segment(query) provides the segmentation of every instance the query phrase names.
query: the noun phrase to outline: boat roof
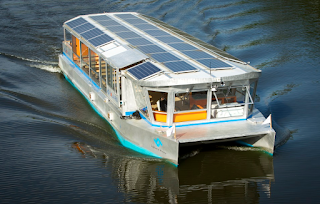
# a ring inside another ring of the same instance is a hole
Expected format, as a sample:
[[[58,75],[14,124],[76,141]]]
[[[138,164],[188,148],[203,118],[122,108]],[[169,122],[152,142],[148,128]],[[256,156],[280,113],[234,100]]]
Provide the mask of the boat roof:
[[[201,83],[251,79],[260,77],[260,71],[243,62],[229,54],[182,31],[154,18],[134,12],[118,12],[116,13],[108,13],[84,15],[76,17],[64,23],[64,27],[83,42],[100,56],[105,59],[114,67],[122,71],[122,74],[128,76],[144,85],[159,86],[180,84]]]

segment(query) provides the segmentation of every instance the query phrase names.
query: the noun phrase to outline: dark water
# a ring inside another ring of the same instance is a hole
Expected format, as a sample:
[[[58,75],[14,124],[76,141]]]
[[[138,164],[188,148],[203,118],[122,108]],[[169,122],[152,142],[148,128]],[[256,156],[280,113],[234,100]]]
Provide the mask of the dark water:
[[[79,0],[35,0],[31,1],[17,0],[0,0],[0,203],[315,203],[319,203],[320,138],[319,133],[320,125],[320,93],[319,63],[320,47],[320,0],[273,0],[269,1],[255,0],[200,0],[196,1],[186,0],[140,0],[136,1],[94,0],[89,1]],[[181,29],[238,57],[263,71],[258,88],[259,102],[255,105],[266,115],[272,113],[277,132],[276,147],[274,158],[250,148],[238,147],[233,145],[207,146],[191,149],[185,156],[178,168],[159,160],[141,155],[125,148],[120,145],[109,125],[93,111],[86,101],[61,75],[57,63],[63,37],[62,23],[78,15],[114,11],[135,11],[152,16]]]

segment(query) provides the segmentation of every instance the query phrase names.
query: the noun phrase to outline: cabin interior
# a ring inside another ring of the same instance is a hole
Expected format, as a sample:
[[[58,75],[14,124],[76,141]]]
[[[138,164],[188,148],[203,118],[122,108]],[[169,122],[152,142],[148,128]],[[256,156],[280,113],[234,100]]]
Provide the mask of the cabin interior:
[[[257,79],[232,82],[224,82],[208,84],[194,84],[166,87],[140,87],[133,78],[125,77],[124,71],[129,68],[141,62],[125,67],[118,68],[114,67],[104,58],[100,56],[95,52],[95,48],[91,48],[89,44],[87,45],[76,37],[72,32],[65,29],[65,39],[63,43],[63,48],[64,54],[86,74],[110,99],[118,108],[122,115],[131,111],[131,114],[138,109],[140,112],[151,124],[165,126],[170,126],[175,123],[180,124],[201,123],[212,122],[221,120],[246,119],[250,114],[253,109],[253,105],[257,84]],[[133,101],[122,102],[122,96],[129,93],[134,93],[134,97],[130,97]],[[135,107],[128,111],[122,111],[129,103],[136,103]],[[130,80],[131,87],[122,87],[121,81]],[[131,92],[127,91],[131,88]]]
[[[204,84],[183,86],[155,88],[149,87],[145,87],[135,88],[135,97],[140,111],[151,123],[161,125],[183,124],[212,122],[216,121],[238,119],[246,119],[252,110],[253,108],[253,100],[252,95],[254,96],[256,81],[251,85],[232,85],[228,86],[224,85],[220,87],[216,85],[212,88],[212,84]]]

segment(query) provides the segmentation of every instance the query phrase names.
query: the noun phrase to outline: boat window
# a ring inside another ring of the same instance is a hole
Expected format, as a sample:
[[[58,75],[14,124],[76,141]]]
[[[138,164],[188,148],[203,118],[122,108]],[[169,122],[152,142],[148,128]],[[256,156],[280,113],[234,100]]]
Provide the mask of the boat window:
[[[71,45],[72,35],[69,31],[65,29],[65,37],[64,35],[65,39],[64,38],[65,41],[66,42],[70,45]]]
[[[258,98],[259,101],[259,98],[256,94],[256,90],[258,81],[253,82],[250,86],[250,94],[252,98],[252,102],[254,102],[251,104],[249,104],[249,110],[250,114],[252,112],[254,107],[254,103]]]
[[[89,75],[92,80],[98,85],[100,85],[99,80],[99,74],[100,70],[99,57],[96,53],[91,50],[90,53],[90,73]]]
[[[63,53],[71,60],[73,60],[72,42],[72,37],[71,33],[67,30],[64,30],[65,32],[63,44]]]
[[[175,112],[182,111],[193,110],[202,109],[206,109],[207,107],[207,91],[201,91],[199,92],[180,93],[176,93],[175,96]]]
[[[117,91],[117,82],[116,73],[116,69],[112,67],[112,66],[108,64],[107,67],[107,80],[109,87],[116,91]]]
[[[237,87],[225,87],[216,89],[212,94],[212,105],[211,118],[217,118],[230,117],[243,116],[244,114],[244,106],[247,104],[251,104],[253,103],[250,95],[246,86],[241,86]]]
[[[72,46],[73,56],[73,60],[79,67],[80,65],[80,43],[79,39],[74,36],[72,36]]]
[[[106,91],[106,63],[102,58],[100,62],[101,68],[101,86],[103,91]]]
[[[87,73],[88,75],[89,71],[89,49],[86,45],[81,42],[81,69]]]
[[[154,120],[158,122],[162,122],[166,123],[167,121],[167,107],[168,93],[166,92],[148,91],[151,107],[153,112]]]
[[[133,83],[134,89],[134,91],[136,103],[140,111],[146,118],[150,120],[147,105],[147,95],[144,89],[138,85],[134,84]]]
[[[176,93],[175,96],[175,105],[173,118],[173,122],[181,122],[197,120],[202,120],[207,118],[207,97],[208,91],[197,91],[199,92],[194,91],[196,92],[180,93]]]

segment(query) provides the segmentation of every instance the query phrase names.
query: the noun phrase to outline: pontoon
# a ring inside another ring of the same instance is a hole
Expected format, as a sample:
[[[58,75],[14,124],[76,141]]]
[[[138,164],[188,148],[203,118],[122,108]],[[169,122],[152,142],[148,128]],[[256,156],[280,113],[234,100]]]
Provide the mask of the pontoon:
[[[125,146],[144,154],[166,159],[177,165],[179,160],[179,149],[183,146],[232,141],[236,141],[246,145],[259,148],[273,155],[275,136],[275,132],[262,114],[254,106],[257,84],[261,71],[215,47],[152,17],[133,12],[108,13],[84,15],[73,18],[63,24],[64,31],[63,52],[59,57],[59,65],[66,79],[80,91],[98,113],[110,123],[121,143]]]

